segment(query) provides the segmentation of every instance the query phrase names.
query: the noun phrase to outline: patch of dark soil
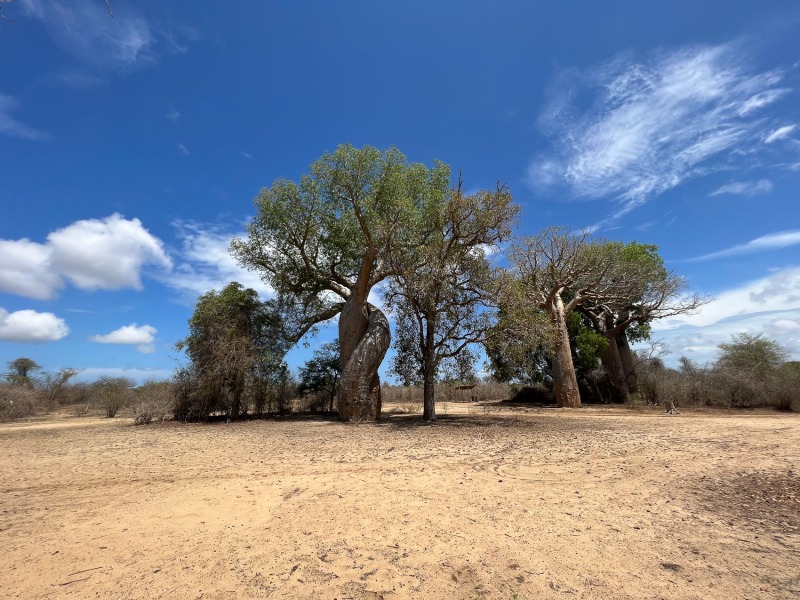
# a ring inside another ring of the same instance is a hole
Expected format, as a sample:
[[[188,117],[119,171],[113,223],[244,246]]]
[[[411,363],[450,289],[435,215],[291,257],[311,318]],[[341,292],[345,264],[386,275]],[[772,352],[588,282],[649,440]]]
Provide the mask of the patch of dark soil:
[[[699,489],[697,493],[698,498],[706,509],[745,522],[750,529],[785,534],[800,534],[800,474],[792,470],[783,472],[769,471],[745,472],[717,478],[703,477],[700,481]]]

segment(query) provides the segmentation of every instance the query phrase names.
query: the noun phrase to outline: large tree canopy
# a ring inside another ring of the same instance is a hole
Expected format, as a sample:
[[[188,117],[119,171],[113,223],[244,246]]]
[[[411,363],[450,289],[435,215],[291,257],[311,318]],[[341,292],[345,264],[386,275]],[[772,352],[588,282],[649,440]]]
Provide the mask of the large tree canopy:
[[[697,295],[684,295],[686,284],[683,278],[667,270],[656,246],[651,244],[641,244],[634,241],[627,244],[606,241],[603,245],[608,261],[614,266],[609,272],[610,276],[625,282],[625,286],[617,288],[617,293],[609,297],[593,297],[581,306],[581,310],[590,318],[596,330],[606,338],[608,343],[602,357],[614,401],[627,402],[629,391],[635,391],[635,372],[633,366],[633,355],[628,342],[629,336],[638,339],[647,336],[649,325],[653,320],[692,312],[708,300]]]
[[[391,252],[389,258],[394,276],[389,288],[388,297],[397,314],[398,350],[404,355],[395,361],[395,366],[405,380],[414,380],[414,369],[418,372],[424,391],[424,421],[435,420],[434,384],[442,361],[456,360],[473,344],[485,342],[493,321],[489,305],[496,303],[498,282],[485,254],[510,235],[510,227],[518,209],[506,187],[498,184],[494,190],[464,194],[460,183],[445,196],[428,196],[416,215],[417,219],[400,233],[405,238],[399,252]]]
[[[245,405],[242,400],[246,386],[280,368],[283,357],[287,349],[279,304],[276,300],[261,301],[254,290],[233,282],[220,291],[212,290],[199,297],[189,324],[189,336],[177,344],[177,348],[185,351],[190,361],[189,373],[195,384],[192,406],[186,408],[192,413],[181,416],[204,418],[215,412],[225,412],[232,419],[238,418]]]
[[[381,151],[368,146],[360,149],[344,144],[334,152],[323,155],[298,182],[281,179],[261,191],[256,200],[258,213],[248,229],[248,238],[233,241],[232,250],[241,264],[260,273],[285,302],[295,307],[296,326],[293,337],[296,342],[316,325],[339,314],[339,333],[342,373],[338,405],[340,419],[349,421],[374,420],[380,416],[380,383],[377,372],[390,343],[389,325],[385,315],[368,301],[369,292],[379,283],[394,274],[388,257],[399,245],[416,242],[412,237],[401,235],[408,223],[414,223],[430,197],[445,197],[449,192],[450,169],[439,162],[430,168],[418,163],[411,163],[396,149]]]

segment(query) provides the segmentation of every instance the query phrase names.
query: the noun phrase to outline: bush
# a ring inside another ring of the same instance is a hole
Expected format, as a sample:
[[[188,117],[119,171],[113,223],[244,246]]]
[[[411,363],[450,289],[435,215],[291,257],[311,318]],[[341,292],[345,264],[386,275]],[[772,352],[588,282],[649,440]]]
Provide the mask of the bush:
[[[99,398],[108,418],[112,418],[116,416],[117,412],[128,405],[131,398],[131,391],[133,387],[133,381],[126,378],[115,378],[104,376],[93,384],[93,392]]]
[[[136,390],[134,395],[135,399],[133,408],[135,425],[141,425],[148,424],[155,420],[164,421],[172,416],[172,411],[174,392],[174,384],[168,381],[161,381],[149,380]]]
[[[31,416],[35,413],[40,400],[39,395],[35,390],[28,386],[11,384],[0,384],[0,422]]]

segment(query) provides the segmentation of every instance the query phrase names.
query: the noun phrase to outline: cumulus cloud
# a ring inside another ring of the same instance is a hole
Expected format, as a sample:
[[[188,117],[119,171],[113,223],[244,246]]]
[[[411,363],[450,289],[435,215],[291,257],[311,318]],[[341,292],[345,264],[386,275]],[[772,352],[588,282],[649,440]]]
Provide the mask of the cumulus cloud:
[[[769,134],[764,141],[768,144],[787,138],[796,128],[795,124],[785,126],[781,127]]]
[[[51,138],[50,134],[26,125],[12,117],[11,113],[19,108],[20,104],[14,97],[6,94],[0,93],[0,133],[19,138],[30,140],[45,140]]]
[[[774,187],[771,181],[765,179],[755,181],[732,182],[724,185],[711,193],[710,196],[727,195],[739,195],[749,197],[761,194],[769,193]]]
[[[51,259],[52,255],[52,248],[44,244],[40,244],[23,238],[19,240],[0,240],[0,291],[37,299],[49,299],[54,297],[58,289],[63,288],[63,281],[53,268]]]
[[[64,320],[51,313],[28,310],[22,310],[9,313],[6,309],[0,308],[0,340],[18,342],[36,342],[55,341],[67,336],[69,330]]]
[[[780,249],[800,244],[800,230],[789,230],[785,231],[769,234],[723,250],[707,254],[690,259],[689,262],[701,261],[732,256],[755,253],[772,250]]]
[[[149,233],[138,219],[126,219],[118,213],[104,219],[81,220],[49,234],[46,243],[42,244],[25,239],[15,240],[0,240],[0,291],[40,299],[53,298],[64,285],[65,278],[78,288],[89,290],[113,290],[125,288],[141,289],[141,271],[150,264],[161,269],[170,269],[172,265],[161,240]]]
[[[132,323],[109,333],[102,335],[98,334],[90,337],[90,341],[106,344],[136,345],[138,351],[144,353],[151,353],[155,352],[154,342],[157,329],[149,325],[139,325]]]
[[[653,322],[653,338],[664,341],[672,353],[675,360],[682,354],[701,360],[712,360],[716,355],[718,345],[730,341],[732,335],[738,333],[763,334],[777,341],[791,352],[795,358],[800,358],[800,267],[787,267],[773,272],[767,276],[719,293],[716,298],[693,315],[684,315]]]
[[[645,60],[635,60],[627,55],[586,71],[568,70],[561,73],[553,87],[551,100],[539,119],[542,131],[552,139],[552,151],[537,158],[528,169],[531,182],[538,187],[557,185],[568,187],[576,197],[617,200],[620,204],[616,218],[648,200],[692,178],[726,168],[744,152],[758,151],[766,137],[763,110],[791,91],[781,85],[786,75],[781,70],[755,71],[747,67],[747,50],[734,42],[717,46],[690,46],[652,56]]]
[[[233,238],[245,236],[244,232],[233,233],[213,226],[191,222],[175,222],[177,234],[181,241],[180,260],[168,277],[163,277],[163,283],[185,294],[188,300],[193,301],[199,295],[213,289],[220,290],[232,281],[236,281],[246,287],[254,289],[264,298],[274,295],[274,290],[262,281],[257,274],[240,267],[229,251],[230,244]]]
[[[55,269],[79,288],[90,290],[100,289],[109,290],[128,288],[141,289],[141,271],[143,266],[152,264],[165,269],[171,268],[172,264],[164,249],[163,243],[145,229],[139,219],[128,220],[118,213],[104,219],[81,220],[48,235],[48,244],[52,249],[52,261]]]

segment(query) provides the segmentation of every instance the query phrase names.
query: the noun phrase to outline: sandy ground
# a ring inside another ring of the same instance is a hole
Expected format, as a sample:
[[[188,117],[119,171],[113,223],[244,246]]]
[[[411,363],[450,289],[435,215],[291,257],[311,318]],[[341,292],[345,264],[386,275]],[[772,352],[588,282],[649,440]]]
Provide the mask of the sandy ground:
[[[414,417],[395,415],[378,425],[349,426],[322,418],[281,419],[230,424],[169,424],[134,427],[130,420],[57,416],[0,427],[0,598],[144,598],[148,599],[337,598],[609,598],[800,598],[800,414],[701,412],[667,416],[659,412],[589,409],[575,411],[485,408],[474,405],[448,405],[437,426],[424,426]]]

